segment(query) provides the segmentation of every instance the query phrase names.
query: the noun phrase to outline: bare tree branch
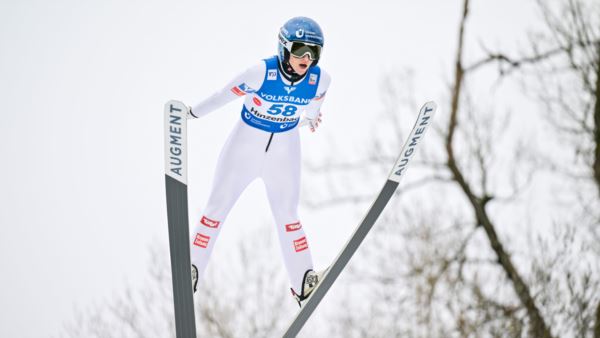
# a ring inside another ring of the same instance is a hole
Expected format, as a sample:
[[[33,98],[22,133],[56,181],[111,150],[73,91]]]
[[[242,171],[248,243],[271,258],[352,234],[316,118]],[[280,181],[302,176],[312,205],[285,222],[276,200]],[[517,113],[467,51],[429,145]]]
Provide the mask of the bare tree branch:
[[[539,62],[561,54],[561,53],[565,52],[565,48],[560,47],[531,56],[519,59],[515,59],[501,53],[495,53],[488,51],[486,57],[465,68],[463,72],[469,73],[492,63],[498,63],[499,69],[499,74],[504,75],[517,68],[530,64],[534,64]]]
[[[493,223],[487,213],[485,206],[488,201],[487,197],[477,197],[473,192],[459,168],[455,158],[453,146],[453,139],[457,124],[458,109],[465,70],[462,65],[463,46],[465,25],[468,14],[469,0],[465,0],[463,14],[460,25],[456,58],[455,75],[455,80],[452,93],[448,136],[446,142],[446,147],[448,159],[448,167],[452,173],[456,182],[462,189],[474,209],[476,218],[485,231],[491,244],[492,248],[498,257],[498,261],[512,282],[517,295],[525,307],[531,322],[531,334],[536,337],[547,338],[552,337],[550,331],[533,299],[528,286],[518,272],[515,267],[510,256],[505,250],[499,239]]]

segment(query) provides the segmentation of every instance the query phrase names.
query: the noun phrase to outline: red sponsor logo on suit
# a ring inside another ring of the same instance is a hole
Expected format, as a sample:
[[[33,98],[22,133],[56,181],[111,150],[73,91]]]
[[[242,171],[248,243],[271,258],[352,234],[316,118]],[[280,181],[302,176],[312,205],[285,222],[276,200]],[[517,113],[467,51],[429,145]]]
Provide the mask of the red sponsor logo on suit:
[[[198,232],[194,241],[194,245],[198,246],[202,248],[207,248],[210,238],[210,237],[199,233]]]
[[[302,226],[300,222],[295,222],[297,223],[288,224],[284,227],[286,227],[286,232],[291,232],[299,230],[303,227]]]
[[[218,228],[218,227],[220,223],[219,221],[212,220],[204,216],[203,216],[200,223],[210,228]]]
[[[304,250],[308,249],[308,244],[305,236],[301,238],[296,240],[294,240],[294,247],[296,252],[300,252]]]
[[[246,93],[241,90],[241,89],[236,86],[236,87],[231,88],[231,91],[235,94],[239,96],[244,96],[245,94]]]

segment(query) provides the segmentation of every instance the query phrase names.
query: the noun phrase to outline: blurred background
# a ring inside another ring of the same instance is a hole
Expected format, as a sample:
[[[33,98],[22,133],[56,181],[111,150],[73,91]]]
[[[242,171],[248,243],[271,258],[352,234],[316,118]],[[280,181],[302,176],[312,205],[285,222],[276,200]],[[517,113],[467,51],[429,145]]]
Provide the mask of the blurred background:
[[[325,32],[325,47],[320,65],[332,75],[332,83],[322,109],[324,124],[314,133],[302,130],[303,163],[301,216],[317,269],[328,266],[348,239],[384,183],[422,103],[431,99],[439,103],[435,123],[411,164],[407,177],[363,244],[302,331],[304,337],[600,337],[600,2],[591,0],[501,1],[464,0],[304,2],[95,1],[0,1],[0,299],[0,337],[174,337],[163,163],[163,103],[176,98],[191,106],[217,90],[245,68],[276,53],[278,28],[289,18],[301,15],[317,20]],[[257,180],[245,191],[228,218],[196,299],[198,337],[279,337],[295,315],[297,306],[291,297],[263,184]],[[218,154],[240,113],[241,99],[189,124],[189,222],[194,225],[207,198]]]

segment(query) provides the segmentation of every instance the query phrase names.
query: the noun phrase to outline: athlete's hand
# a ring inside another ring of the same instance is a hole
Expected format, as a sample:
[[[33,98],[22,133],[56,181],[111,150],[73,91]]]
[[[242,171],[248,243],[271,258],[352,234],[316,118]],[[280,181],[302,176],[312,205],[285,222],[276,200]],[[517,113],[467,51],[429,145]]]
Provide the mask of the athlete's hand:
[[[188,106],[187,115],[187,119],[194,119],[198,117],[196,116],[192,113],[192,107],[190,106]]]
[[[322,115],[321,111],[318,116],[314,119],[310,119],[305,117],[300,123],[300,127],[304,126],[306,125],[310,127],[311,132],[315,132],[319,125],[320,124],[322,123],[322,118],[321,120]]]

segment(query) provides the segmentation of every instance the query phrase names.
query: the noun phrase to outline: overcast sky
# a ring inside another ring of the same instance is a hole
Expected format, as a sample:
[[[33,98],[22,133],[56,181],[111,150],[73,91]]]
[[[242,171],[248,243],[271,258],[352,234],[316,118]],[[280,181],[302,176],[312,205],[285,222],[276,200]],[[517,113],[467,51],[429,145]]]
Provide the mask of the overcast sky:
[[[2,161],[0,168],[0,337],[36,337],[56,335],[64,321],[71,319],[75,307],[84,308],[122,289],[126,283],[143,288],[150,244],[168,247],[163,170],[163,104],[170,99],[179,99],[191,105],[215,91],[244,68],[276,53],[278,27],[290,17],[302,15],[316,19],[324,30],[326,41],[321,65],[332,75],[332,84],[323,108],[324,123],[316,134],[303,132],[304,158],[316,161],[332,154],[332,143],[341,147],[335,156],[351,156],[354,148],[370,138],[365,123],[377,124],[370,118],[383,108],[379,91],[383,74],[410,68],[414,70],[418,101],[436,100],[440,104],[439,119],[447,106],[445,92],[453,60],[462,1],[302,1],[292,5],[274,0],[257,2],[241,1],[64,1],[0,0],[0,154]],[[468,55],[479,55],[481,43],[514,51],[524,40],[524,32],[537,17],[531,3],[513,0],[509,1],[473,1],[467,36]],[[190,217],[193,222],[204,205],[219,151],[239,114],[241,101],[237,101],[190,125]],[[310,213],[301,208],[302,220],[310,236],[316,266],[325,266],[333,258],[358,220],[355,213],[324,212]],[[235,250],[233,238],[241,225],[248,229],[272,221],[262,184],[252,183],[231,213],[216,250]]]

